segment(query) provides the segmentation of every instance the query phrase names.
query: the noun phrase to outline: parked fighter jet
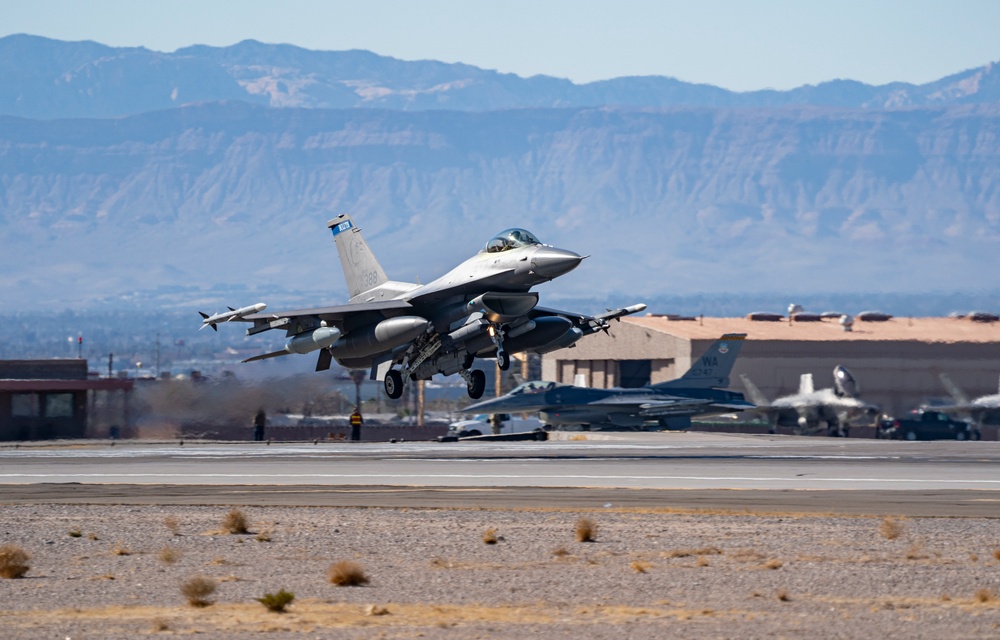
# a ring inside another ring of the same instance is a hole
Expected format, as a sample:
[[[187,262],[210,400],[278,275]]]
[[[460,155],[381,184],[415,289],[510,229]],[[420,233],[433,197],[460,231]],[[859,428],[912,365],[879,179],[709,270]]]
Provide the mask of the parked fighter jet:
[[[801,374],[799,393],[769,401],[745,374],[740,376],[751,399],[757,406],[756,411],[766,416],[770,423],[770,432],[775,434],[777,425],[791,426],[796,435],[807,435],[826,430],[827,435],[847,437],[849,432],[848,422],[857,416],[877,414],[878,408],[863,402],[858,397],[859,388],[853,375],[843,365],[837,365],[833,370],[834,388],[815,390],[811,373]]]
[[[655,428],[685,428],[690,426],[691,417],[723,414],[753,408],[740,393],[722,390],[729,385],[729,374],[742,346],[746,334],[726,334],[712,344],[681,378],[640,388],[596,389],[542,381],[525,382],[504,396],[473,404],[461,410],[465,413],[480,414],[505,414],[537,411],[545,426],[581,425],[592,427]]]
[[[471,368],[476,358],[495,358],[501,370],[509,369],[511,353],[526,351],[541,353],[570,346],[585,335],[608,329],[609,321],[646,309],[643,303],[590,316],[537,307],[538,295],[529,288],[574,270],[584,258],[578,254],[543,244],[525,229],[509,228],[491,239],[480,252],[427,285],[390,281],[350,216],[343,214],[329,221],[350,294],[349,304],[276,313],[252,311],[264,303],[211,316],[203,314],[203,325],[215,327],[218,322],[251,322],[248,336],[274,329],[285,330],[287,339],[284,349],[251,357],[243,362],[318,351],[317,371],[328,369],[333,359],[348,369],[370,369],[372,379],[383,379],[386,394],[392,399],[402,396],[404,380],[428,379],[436,374],[462,374],[471,398],[481,397],[485,387],[485,373]]]
[[[1000,417],[1000,393],[982,396],[972,400],[955,384],[947,374],[941,373],[939,377],[954,401],[954,404],[946,405],[935,405],[927,408],[949,414],[954,414],[973,423],[977,429],[981,431],[984,423],[988,420],[995,421]]]

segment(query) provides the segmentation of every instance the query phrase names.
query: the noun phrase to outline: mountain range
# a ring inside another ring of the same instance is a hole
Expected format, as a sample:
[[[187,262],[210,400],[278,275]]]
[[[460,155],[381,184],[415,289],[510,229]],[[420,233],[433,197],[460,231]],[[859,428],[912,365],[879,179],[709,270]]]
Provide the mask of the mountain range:
[[[737,92],[660,77],[622,78],[582,85],[544,76],[524,78],[459,64],[402,61],[362,51],[324,52],[248,41],[224,48],[193,46],[170,53],[22,36],[0,37],[0,295],[16,307],[85,306],[99,300],[130,299],[137,291],[202,284],[212,292],[189,302],[248,304],[257,300],[217,300],[218,285],[251,283],[253,294],[293,290],[328,291],[328,299],[301,301],[306,305],[340,302],[347,296],[324,222],[343,210],[354,214],[393,279],[433,279],[506,226],[524,226],[550,243],[591,255],[575,272],[546,287],[546,303],[650,298],[703,292],[1000,291],[1000,71],[992,64],[923,85],[895,83],[878,87],[842,80],[785,91]]]

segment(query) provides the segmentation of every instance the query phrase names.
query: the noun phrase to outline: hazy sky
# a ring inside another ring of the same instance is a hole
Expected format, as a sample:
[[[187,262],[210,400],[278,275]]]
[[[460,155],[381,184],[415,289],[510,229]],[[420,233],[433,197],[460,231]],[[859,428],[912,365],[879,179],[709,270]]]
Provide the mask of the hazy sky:
[[[820,2],[813,0],[624,0],[601,2],[593,0],[333,0],[291,0],[268,2],[261,0],[0,0],[0,35],[27,33],[65,40],[92,40],[115,46],[141,46],[166,52],[192,44],[229,45],[247,38],[323,50],[365,49],[406,60],[427,59],[464,63],[525,76],[545,74],[582,82],[628,75],[663,75],[735,89],[786,88],[844,77],[877,85],[896,80],[921,83],[1000,59],[1000,0],[843,0]]]

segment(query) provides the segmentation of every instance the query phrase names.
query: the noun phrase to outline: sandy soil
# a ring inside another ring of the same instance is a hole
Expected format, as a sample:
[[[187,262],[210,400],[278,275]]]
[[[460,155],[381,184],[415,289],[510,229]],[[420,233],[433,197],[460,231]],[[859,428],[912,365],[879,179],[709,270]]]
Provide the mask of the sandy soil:
[[[885,537],[883,518],[604,510],[597,512],[244,507],[251,534],[221,533],[225,507],[0,506],[0,545],[18,545],[33,556],[25,578],[0,580],[0,635],[4,638],[121,638],[201,635],[210,638],[877,638],[1000,638],[1000,529],[997,520],[928,518],[900,520],[896,539]],[[181,583],[200,574],[218,583],[211,607],[191,607],[180,592]],[[330,565],[343,559],[357,562],[371,581],[365,586],[337,587],[326,579]],[[296,595],[287,613],[271,613],[254,599],[282,588]],[[580,517],[590,518],[598,527],[596,542],[576,542],[574,528]],[[483,543],[486,530],[495,529],[497,544]]]

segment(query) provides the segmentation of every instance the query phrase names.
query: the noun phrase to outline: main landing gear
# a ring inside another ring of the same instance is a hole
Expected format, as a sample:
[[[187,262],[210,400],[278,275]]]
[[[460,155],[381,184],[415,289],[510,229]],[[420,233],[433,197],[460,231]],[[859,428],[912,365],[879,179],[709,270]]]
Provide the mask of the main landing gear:
[[[467,392],[471,399],[480,399],[484,393],[486,385],[486,377],[484,372],[480,370],[464,370],[460,372],[467,383]],[[386,395],[391,399],[397,399],[401,397],[403,393],[403,381],[401,372],[397,369],[390,369],[386,374],[383,382]]]
[[[386,374],[384,380],[384,388],[387,396],[391,399],[397,399],[401,397],[403,392],[403,383],[401,374],[398,369],[390,369]]]
[[[480,370],[467,370],[460,371],[460,373],[467,383],[467,391],[470,398],[475,399],[481,398],[485,390],[486,384],[486,377],[484,372]]]

